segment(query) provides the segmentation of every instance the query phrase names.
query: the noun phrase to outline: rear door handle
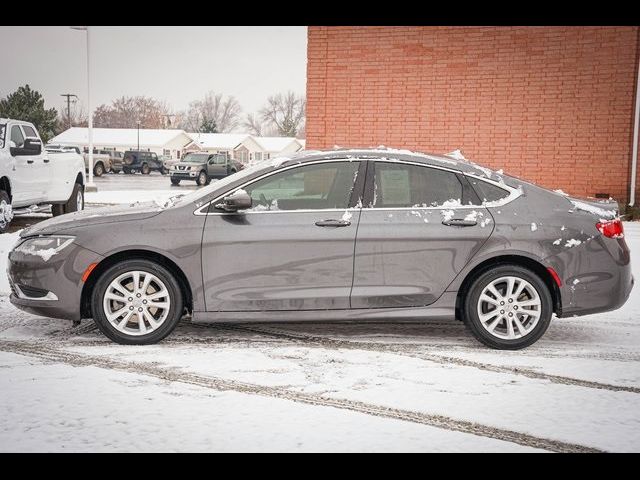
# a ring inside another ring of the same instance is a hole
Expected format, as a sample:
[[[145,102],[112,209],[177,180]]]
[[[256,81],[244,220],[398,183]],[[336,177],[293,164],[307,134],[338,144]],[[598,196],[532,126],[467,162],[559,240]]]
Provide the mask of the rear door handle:
[[[34,160],[27,160],[28,165],[29,164],[33,164],[34,162]]]
[[[442,224],[448,226],[468,227],[477,225],[477,221],[473,220],[468,220],[457,218],[452,218],[454,219],[446,220],[442,221]]]
[[[48,163],[51,161],[48,159],[44,159],[44,161],[43,159],[44,163]]]
[[[344,220],[330,219],[326,219],[328,220],[323,220],[315,222],[315,225],[321,227],[345,227],[350,225],[351,223],[350,221]]]

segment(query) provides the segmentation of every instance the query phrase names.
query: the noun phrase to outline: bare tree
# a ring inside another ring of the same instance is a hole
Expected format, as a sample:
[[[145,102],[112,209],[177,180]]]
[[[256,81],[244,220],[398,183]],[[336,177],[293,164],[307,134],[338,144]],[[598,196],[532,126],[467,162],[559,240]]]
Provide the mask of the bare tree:
[[[62,108],[59,112],[57,120],[57,132],[59,133],[64,131],[70,127],[88,127],[88,117],[87,112],[83,105],[75,101],[71,105],[69,112],[67,112],[67,108]]]
[[[97,127],[120,128],[136,128],[139,120],[141,128],[149,128],[160,129],[165,127],[166,123],[166,117],[170,110],[166,102],[159,101],[150,97],[142,96],[127,97],[123,96],[112,101],[111,105],[100,105],[94,113],[94,125]]]
[[[301,127],[304,123],[306,102],[305,97],[301,95],[296,95],[292,90],[284,94],[281,93],[268,97],[266,106],[260,110],[260,116],[264,122],[275,127],[279,136],[286,136],[295,137]]]
[[[235,97],[231,96],[226,97],[222,94],[217,94],[214,92],[210,92],[205,95],[203,99],[192,101],[189,106],[182,119],[181,128],[190,132],[201,132],[222,133],[231,132],[239,126],[240,122],[240,117],[242,110],[239,103]]]

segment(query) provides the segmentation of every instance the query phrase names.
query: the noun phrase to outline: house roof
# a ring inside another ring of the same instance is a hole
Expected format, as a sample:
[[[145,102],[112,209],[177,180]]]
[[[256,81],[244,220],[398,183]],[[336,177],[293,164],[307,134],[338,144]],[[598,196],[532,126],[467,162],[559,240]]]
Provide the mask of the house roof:
[[[93,128],[93,144],[103,146],[137,146],[138,142],[138,129],[102,128]],[[184,130],[154,129],[139,129],[140,147],[157,147],[165,145],[173,140],[180,135],[185,135]],[[51,139],[49,143],[80,145],[88,144],[88,128],[82,127],[72,127]]]
[[[297,141],[297,139],[292,137],[253,137],[254,139],[263,150],[267,152],[281,152],[286,148],[292,143]]]
[[[204,149],[233,149],[251,135],[247,134],[218,133],[186,133],[192,139],[194,144]]]

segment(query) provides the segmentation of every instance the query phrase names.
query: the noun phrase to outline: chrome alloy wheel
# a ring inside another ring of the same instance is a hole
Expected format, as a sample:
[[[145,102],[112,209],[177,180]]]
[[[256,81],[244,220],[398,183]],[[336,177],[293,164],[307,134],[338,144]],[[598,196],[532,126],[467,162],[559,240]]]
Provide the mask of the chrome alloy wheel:
[[[137,336],[149,334],[161,326],[168,316],[171,304],[169,292],[165,285],[157,276],[145,271],[130,271],[120,275],[110,283],[104,295],[103,306],[107,320],[118,330],[126,335]]]
[[[542,301],[538,292],[532,284],[521,278],[513,276],[504,276],[490,282],[483,290],[478,300],[477,311],[481,325],[492,335],[498,338],[510,340],[524,337],[533,331],[541,316]]]

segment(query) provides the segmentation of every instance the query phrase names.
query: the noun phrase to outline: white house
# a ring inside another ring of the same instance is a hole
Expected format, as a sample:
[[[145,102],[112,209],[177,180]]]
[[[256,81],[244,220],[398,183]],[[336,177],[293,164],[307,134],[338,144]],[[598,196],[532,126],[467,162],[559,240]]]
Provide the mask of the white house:
[[[293,153],[304,149],[304,141],[291,137],[259,137],[246,134],[220,133],[187,133],[194,141],[185,147],[185,151],[203,151],[211,153],[226,153],[231,157],[245,163],[260,161],[282,155]]]
[[[93,128],[93,140],[94,148],[98,149],[124,151],[137,149],[150,151],[160,155],[164,155],[174,158],[180,158],[183,150],[186,145],[192,142],[192,138],[187,135],[183,130],[159,129],[138,129],[100,128]],[[70,146],[76,146],[82,149],[88,148],[88,128],[80,127],[73,127],[51,139],[49,143]]]
[[[189,144],[185,146],[185,153],[197,151],[211,153],[227,153],[229,157],[236,158],[233,154],[234,150],[251,136],[247,134],[221,133],[188,133],[187,135],[193,140]]]

